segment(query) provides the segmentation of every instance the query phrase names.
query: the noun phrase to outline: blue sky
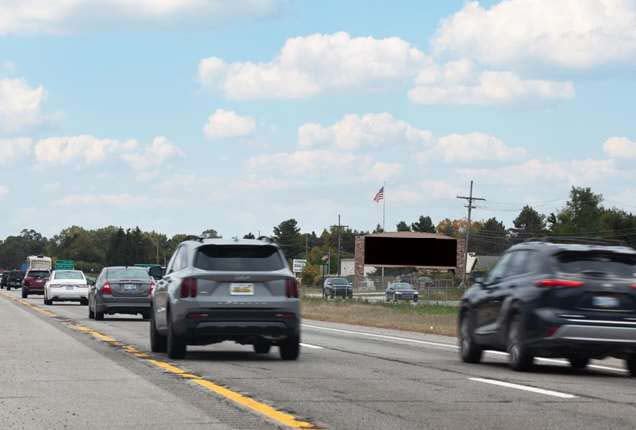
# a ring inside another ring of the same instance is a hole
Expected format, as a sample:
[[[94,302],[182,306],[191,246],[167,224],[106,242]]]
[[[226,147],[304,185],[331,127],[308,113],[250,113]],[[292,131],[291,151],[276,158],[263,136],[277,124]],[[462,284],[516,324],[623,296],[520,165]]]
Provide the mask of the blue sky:
[[[180,0],[32,0],[26,4],[9,0],[0,5],[0,179],[0,205],[3,209],[0,237],[33,227],[49,236],[70,225],[96,227],[110,224],[193,234],[211,226],[226,236],[251,232],[269,233],[280,220],[295,217],[306,232],[333,224],[339,211],[348,226],[371,230],[378,221],[378,210],[370,198],[385,181],[389,227],[404,219],[409,222],[424,213],[438,220],[466,216],[461,202],[454,198],[476,180],[476,193],[489,199],[475,214],[478,219],[495,216],[509,223],[525,203],[547,213],[563,205],[571,185],[588,186],[605,195],[607,205],[636,211],[634,164],[636,157],[636,124],[632,102],[636,93],[636,2],[632,0],[538,0],[403,2],[374,1]]]

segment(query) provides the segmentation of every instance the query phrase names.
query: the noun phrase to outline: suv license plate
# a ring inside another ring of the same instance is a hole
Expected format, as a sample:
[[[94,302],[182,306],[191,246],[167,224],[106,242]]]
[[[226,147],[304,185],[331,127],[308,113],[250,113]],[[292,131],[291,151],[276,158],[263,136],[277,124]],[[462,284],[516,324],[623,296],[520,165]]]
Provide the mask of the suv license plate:
[[[230,285],[230,294],[233,295],[254,295],[254,284],[248,283],[233,283],[231,284]]]
[[[124,290],[127,291],[132,291],[136,290],[136,286],[133,284],[125,284],[124,286]]]
[[[593,299],[593,303],[595,307],[604,308],[613,308],[618,307],[620,303],[618,299],[616,297],[606,296],[595,296]]]

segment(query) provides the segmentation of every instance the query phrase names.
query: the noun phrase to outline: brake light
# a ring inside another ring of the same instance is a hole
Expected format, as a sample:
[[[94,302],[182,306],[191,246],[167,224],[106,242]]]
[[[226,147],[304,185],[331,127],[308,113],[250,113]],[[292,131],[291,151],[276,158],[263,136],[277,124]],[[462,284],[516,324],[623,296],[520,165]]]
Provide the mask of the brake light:
[[[285,285],[286,295],[287,298],[297,298],[299,297],[297,280],[294,278],[288,278],[286,281]]]
[[[183,278],[180,289],[180,294],[181,298],[186,298],[190,297],[194,298],[197,297],[198,291],[197,281],[196,278]]]
[[[113,292],[111,287],[109,283],[107,282],[105,283],[104,283],[101,289],[101,294],[104,295],[112,295]]]
[[[148,294],[148,296],[151,296],[155,287],[155,284],[152,280],[149,285]]]
[[[540,287],[550,288],[555,287],[559,287],[574,288],[583,286],[585,284],[581,281],[570,280],[562,279],[544,279],[537,282],[537,286]]]
[[[31,278],[25,277],[23,281],[23,284],[26,286],[30,286]]]

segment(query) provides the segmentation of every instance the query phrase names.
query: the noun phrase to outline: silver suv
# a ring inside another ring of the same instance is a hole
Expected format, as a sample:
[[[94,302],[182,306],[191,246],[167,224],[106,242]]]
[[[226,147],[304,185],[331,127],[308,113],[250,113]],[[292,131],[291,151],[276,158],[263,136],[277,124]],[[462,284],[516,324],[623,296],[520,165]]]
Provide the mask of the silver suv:
[[[268,354],[272,345],[278,345],[282,360],[297,360],[300,350],[300,312],[297,281],[288,266],[284,255],[278,246],[268,241],[250,240],[201,239],[197,241],[185,241],[178,246],[167,267],[165,276],[158,281],[151,297],[150,341],[152,352],[167,352],[170,358],[184,358],[188,345],[205,345],[229,340],[244,345],[253,345],[255,353]]]

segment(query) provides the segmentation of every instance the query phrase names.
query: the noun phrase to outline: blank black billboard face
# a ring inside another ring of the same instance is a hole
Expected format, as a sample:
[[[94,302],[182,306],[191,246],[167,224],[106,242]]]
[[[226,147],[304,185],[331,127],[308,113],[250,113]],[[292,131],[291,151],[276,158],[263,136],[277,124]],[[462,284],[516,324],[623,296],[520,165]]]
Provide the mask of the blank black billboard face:
[[[455,240],[428,238],[402,238],[380,237],[365,237],[365,259],[364,264],[371,265],[404,266],[437,267],[456,267],[457,263],[457,243]]]

